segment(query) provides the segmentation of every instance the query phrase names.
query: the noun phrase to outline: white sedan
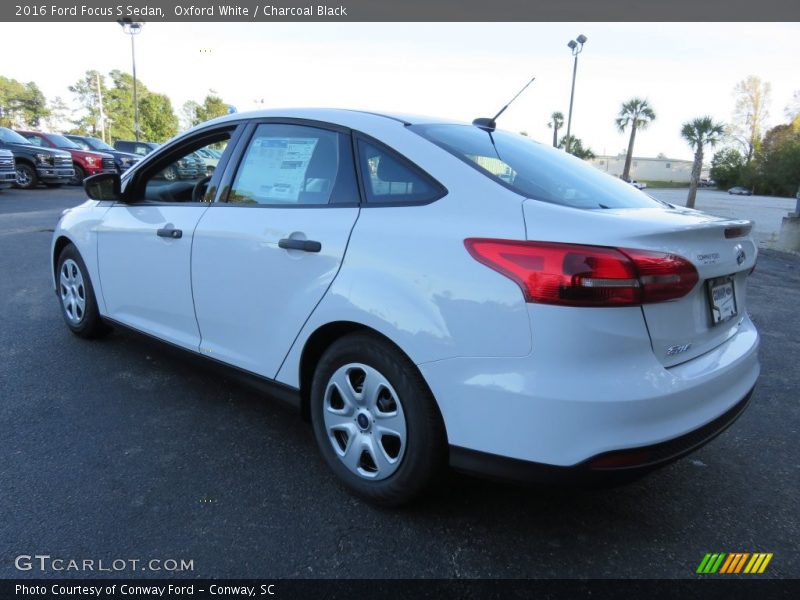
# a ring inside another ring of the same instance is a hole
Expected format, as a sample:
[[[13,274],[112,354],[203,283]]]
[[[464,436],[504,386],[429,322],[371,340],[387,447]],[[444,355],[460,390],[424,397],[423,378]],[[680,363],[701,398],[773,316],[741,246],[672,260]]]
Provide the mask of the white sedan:
[[[63,215],[52,238],[52,274],[61,312],[72,332],[90,339],[117,327],[141,332],[269,388],[271,397],[291,401],[311,423],[323,459],[350,489],[376,503],[398,506],[422,493],[446,467],[511,479],[588,478],[644,473],[698,448],[734,421],[746,406],[759,373],[758,334],[746,311],[746,284],[758,254],[749,222],[728,220],[665,204],[563,152],[487,125],[344,110],[309,109],[235,114],[200,125],[165,144],[123,175],[99,175],[86,181],[89,200]],[[168,181],[158,175],[188,154],[206,148],[225,149],[211,177]]]

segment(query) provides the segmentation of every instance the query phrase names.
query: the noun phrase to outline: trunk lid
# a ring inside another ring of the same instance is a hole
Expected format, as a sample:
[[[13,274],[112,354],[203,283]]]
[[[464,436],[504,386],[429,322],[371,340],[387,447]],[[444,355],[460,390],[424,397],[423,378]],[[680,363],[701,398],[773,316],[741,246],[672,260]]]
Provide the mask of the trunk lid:
[[[588,210],[542,208],[539,202],[527,200],[523,203],[528,240],[557,241],[588,244],[664,252],[678,255],[692,263],[698,271],[699,280],[690,293],[676,300],[642,305],[641,309],[648,330],[653,351],[660,362],[668,368],[696,357],[715,348],[736,334],[746,313],[746,278],[756,262],[757,247],[751,234],[752,222],[743,220],[731,220],[681,208],[648,208]],[[564,231],[564,210],[570,211],[573,239],[555,239],[547,232]],[[716,293],[716,319],[710,297]],[[735,305],[735,315],[730,315]]]

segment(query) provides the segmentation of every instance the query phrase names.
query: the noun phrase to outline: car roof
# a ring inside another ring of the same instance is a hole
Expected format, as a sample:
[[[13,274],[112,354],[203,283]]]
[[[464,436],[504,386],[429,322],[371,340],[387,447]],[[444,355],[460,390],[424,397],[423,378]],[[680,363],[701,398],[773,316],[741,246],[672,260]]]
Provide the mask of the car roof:
[[[213,124],[219,124],[247,119],[272,118],[286,118],[305,119],[331,123],[347,127],[356,128],[360,126],[367,126],[377,120],[385,121],[390,120],[402,125],[441,123],[465,124],[458,121],[436,117],[399,113],[336,108],[287,108],[283,109],[268,109],[229,114],[202,124],[198,127]]]
[[[29,130],[15,129],[16,132],[22,134],[38,135],[43,136],[51,136],[56,135],[64,137],[63,134],[56,133],[52,132],[41,131],[35,130]]]

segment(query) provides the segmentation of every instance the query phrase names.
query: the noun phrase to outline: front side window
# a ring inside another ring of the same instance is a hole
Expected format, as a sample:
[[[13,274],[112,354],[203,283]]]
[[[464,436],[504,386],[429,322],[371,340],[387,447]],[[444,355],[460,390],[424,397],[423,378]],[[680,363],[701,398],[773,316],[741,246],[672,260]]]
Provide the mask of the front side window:
[[[42,137],[37,135],[29,135],[26,140],[30,143],[40,147],[44,147],[46,145]]]
[[[206,160],[197,151],[202,149],[212,147],[224,152],[229,142],[233,130],[224,130],[216,133],[208,134],[186,144],[181,149],[172,151],[162,159],[157,160],[138,177],[134,185],[135,191],[130,192],[135,196],[145,200],[157,202],[199,202],[212,200],[206,195],[213,189],[210,185],[220,159]]]
[[[503,131],[490,132],[472,125],[433,124],[429,125],[412,125],[410,129],[459,158],[486,176],[528,198],[577,208],[592,209],[639,207],[659,207],[663,205],[626,183],[613,177],[583,161],[565,153],[521,136]]]
[[[361,172],[368,203],[421,203],[434,201],[443,195],[444,189],[419,169],[392,152],[367,141],[359,139],[358,144]]]
[[[228,197],[228,202],[238,204],[267,205],[315,205],[353,203],[359,202],[348,135],[333,131],[302,125],[269,123],[259,125],[244,153]]]

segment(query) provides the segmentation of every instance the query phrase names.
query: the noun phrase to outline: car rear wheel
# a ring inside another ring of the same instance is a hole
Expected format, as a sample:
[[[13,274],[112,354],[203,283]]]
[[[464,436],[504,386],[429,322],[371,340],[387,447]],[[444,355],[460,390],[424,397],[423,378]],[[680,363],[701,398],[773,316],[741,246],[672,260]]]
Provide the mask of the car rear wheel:
[[[338,340],[322,356],[314,374],[311,393],[311,415],[314,434],[325,461],[350,490],[374,503],[385,506],[398,506],[409,502],[427,489],[446,464],[447,446],[444,426],[433,396],[413,363],[394,346],[379,337],[363,333],[355,333]]]
[[[17,163],[16,170],[17,177],[16,182],[17,187],[24,189],[31,189],[37,186],[38,180],[35,169],[29,165],[22,163]]]
[[[64,319],[67,325],[72,332],[81,337],[90,338],[98,337],[110,331],[110,327],[102,321],[98,311],[95,294],[85,264],[76,248],[73,244],[68,244],[62,251],[59,257],[56,274],[58,293]]]

